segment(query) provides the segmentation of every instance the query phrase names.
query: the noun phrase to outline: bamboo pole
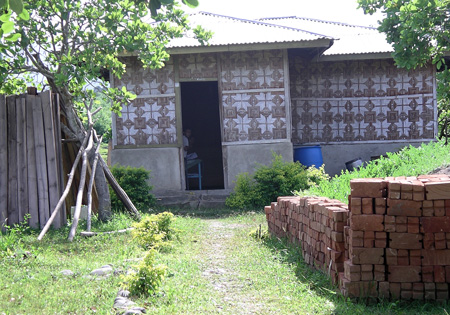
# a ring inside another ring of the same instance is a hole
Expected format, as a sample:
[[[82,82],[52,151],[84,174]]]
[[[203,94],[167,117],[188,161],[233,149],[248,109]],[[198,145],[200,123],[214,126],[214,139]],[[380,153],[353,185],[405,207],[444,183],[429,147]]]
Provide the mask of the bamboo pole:
[[[97,147],[95,153],[94,162],[93,160],[92,170],[89,182],[87,195],[88,197],[88,205],[87,222],[87,226],[86,230],[90,233],[91,227],[91,223],[92,203],[92,190],[94,182],[95,174],[98,162],[99,154],[100,147],[102,142],[102,138],[101,136],[99,140],[94,130],[94,134],[97,141]]]
[[[38,237],[39,242],[44,236],[48,230],[52,222],[55,218],[57,214],[57,213],[61,208],[70,190],[79,161],[80,160],[83,153],[88,140],[88,137],[86,136],[82,144],[74,161],[71,171],[68,176],[68,180],[66,186],[66,187],[56,207],[53,211],[51,216],[45,225]]]

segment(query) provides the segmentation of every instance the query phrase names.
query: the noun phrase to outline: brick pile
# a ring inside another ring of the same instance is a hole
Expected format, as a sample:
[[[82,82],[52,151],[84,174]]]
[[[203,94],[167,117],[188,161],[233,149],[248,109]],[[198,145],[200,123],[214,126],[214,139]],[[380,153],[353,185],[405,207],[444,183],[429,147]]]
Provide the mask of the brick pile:
[[[411,300],[409,299],[443,301],[449,299],[450,267],[450,178],[446,175],[428,175],[416,177],[403,177],[379,179],[357,179],[351,181],[351,193],[348,206],[338,201],[325,198],[314,198],[280,197],[277,202],[265,208],[270,232],[279,237],[287,237],[293,242],[300,244],[305,262],[330,274],[333,280],[337,281],[344,296]]]
[[[279,237],[286,237],[293,243],[298,243],[301,247],[303,256],[306,263],[324,271],[333,276],[332,279],[336,282],[338,273],[343,271],[343,265],[345,258],[344,227],[346,225],[348,217],[348,210],[347,205],[339,201],[326,198],[306,197],[279,197],[277,202],[265,207],[266,216],[271,233]]]

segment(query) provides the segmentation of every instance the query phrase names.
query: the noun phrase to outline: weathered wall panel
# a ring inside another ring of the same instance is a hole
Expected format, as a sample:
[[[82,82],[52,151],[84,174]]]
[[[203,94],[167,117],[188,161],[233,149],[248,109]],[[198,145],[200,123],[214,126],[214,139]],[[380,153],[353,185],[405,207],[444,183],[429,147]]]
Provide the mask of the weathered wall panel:
[[[291,60],[290,67],[293,131],[292,138],[294,144],[313,143],[329,143],[346,141],[351,142],[384,141],[422,139],[433,139],[436,133],[434,84],[434,73],[431,67],[410,71],[399,69],[395,66],[393,60],[375,60],[327,62],[303,62],[300,58],[296,57]]]

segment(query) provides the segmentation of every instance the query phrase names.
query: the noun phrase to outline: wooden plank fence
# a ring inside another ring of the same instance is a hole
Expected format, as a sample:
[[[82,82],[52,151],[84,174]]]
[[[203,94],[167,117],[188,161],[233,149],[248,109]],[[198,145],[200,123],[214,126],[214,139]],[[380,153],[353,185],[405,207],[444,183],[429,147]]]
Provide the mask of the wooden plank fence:
[[[60,120],[58,98],[48,91],[37,95],[0,96],[0,225],[4,231],[4,224],[11,226],[23,221],[26,214],[30,215],[29,225],[34,228],[42,228],[50,216],[64,190],[61,143]],[[58,228],[66,224],[66,211],[62,210],[53,223],[53,227]]]

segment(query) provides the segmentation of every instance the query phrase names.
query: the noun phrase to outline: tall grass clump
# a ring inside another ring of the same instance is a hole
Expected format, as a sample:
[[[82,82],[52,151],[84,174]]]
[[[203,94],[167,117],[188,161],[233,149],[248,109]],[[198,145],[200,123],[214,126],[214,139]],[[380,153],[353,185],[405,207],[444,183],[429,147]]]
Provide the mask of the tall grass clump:
[[[325,174],[323,166],[319,169],[312,167],[308,168],[298,162],[285,162],[280,154],[273,153],[273,158],[270,165],[258,164],[254,175],[250,175],[247,173],[242,173],[237,176],[234,190],[226,200],[226,205],[231,208],[238,209],[251,209],[264,207],[274,201],[280,196],[291,196],[295,190],[303,191],[328,179],[328,175]]]
[[[431,142],[427,144],[424,143],[418,147],[408,146],[396,153],[387,153],[387,156],[367,163],[358,170],[350,171],[346,170],[335,176],[328,181],[324,181],[319,185],[310,188],[309,192],[313,195],[324,196],[329,198],[336,199],[346,202],[350,191],[350,180],[357,178],[378,178],[404,176],[415,176],[427,174],[436,169],[450,164],[450,146],[445,145],[442,140],[437,142]],[[302,192],[296,192],[297,195],[302,195]]]

